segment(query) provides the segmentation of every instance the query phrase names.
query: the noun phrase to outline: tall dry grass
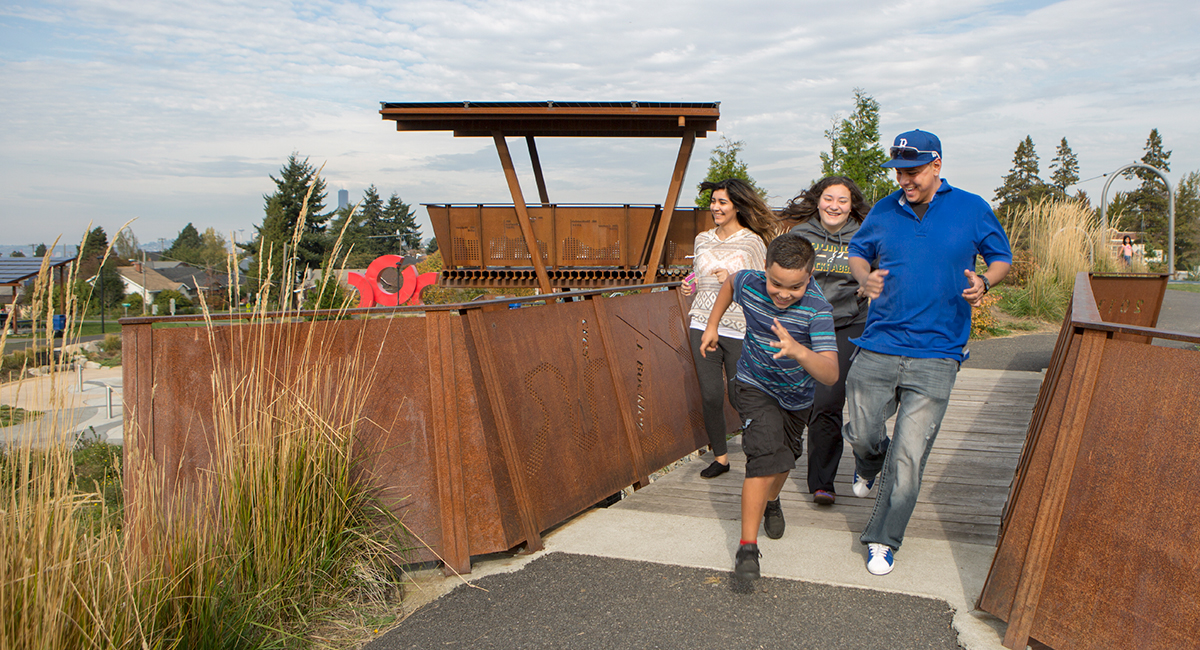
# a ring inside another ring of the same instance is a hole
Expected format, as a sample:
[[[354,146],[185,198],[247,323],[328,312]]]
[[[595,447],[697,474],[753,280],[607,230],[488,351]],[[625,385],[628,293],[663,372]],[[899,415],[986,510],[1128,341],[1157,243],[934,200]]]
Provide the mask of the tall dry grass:
[[[94,508],[105,509],[103,497],[79,490],[73,481],[69,417],[57,410],[38,420],[39,435],[24,437],[0,454],[0,650],[25,648],[280,648],[332,643],[323,623],[333,617],[348,619],[395,596],[394,562],[408,543],[402,527],[376,497],[361,466],[369,450],[360,439],[363,387],[373,379],[369,353],[332,359],[315,338],[316,327],[283,326],[265,311],[270,283],[263,278],[258,311],[240,328],[204,323],[214,351],[237,338],[231,357],[214,356],[212,421],[214,430],[209,462],[193,475],[140,452],[138,423],[126,419],[125,506],[122,516],[88,516]],[[49,380],[64,384],[71,374],[58,367]],[[35,302],[51,295],[46,281],[35,289]],[[356,636],[350,619],[338,644]],[[50,332],[52,310],[48,308],[44,332]],[[282,295],[291,292],[286,271]]]
[[[1122,270],[1108,244],[1112,231],[1102,228],[1097,215],[1085,205],[1074,200],[1058,201],[1046,199],[1017,209],[1012,214],[1008,233],[1014,252],[1014,265],[1008,281],[1009,286],[1000,302],[1001,308],[1009,314],[1052,321],[1062,320],[1069,302],[1076,274],[1080,272],[1114,272]]]

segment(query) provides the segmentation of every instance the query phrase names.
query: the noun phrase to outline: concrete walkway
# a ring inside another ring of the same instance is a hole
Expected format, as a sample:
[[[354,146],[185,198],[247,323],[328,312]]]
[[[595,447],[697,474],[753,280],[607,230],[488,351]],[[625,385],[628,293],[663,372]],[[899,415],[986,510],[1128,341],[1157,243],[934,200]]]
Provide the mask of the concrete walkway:
[[[73,440],[85,435],[95,436],[117,445],[123,445],[122,367],[60,371],[47,376],[28,378],[21,381],[0,385],[0,403],[43,413],[41,417],[13,426],[0,428],[0,441],[6,444],[27,440],[41,445],[55,436],[65,436]]]

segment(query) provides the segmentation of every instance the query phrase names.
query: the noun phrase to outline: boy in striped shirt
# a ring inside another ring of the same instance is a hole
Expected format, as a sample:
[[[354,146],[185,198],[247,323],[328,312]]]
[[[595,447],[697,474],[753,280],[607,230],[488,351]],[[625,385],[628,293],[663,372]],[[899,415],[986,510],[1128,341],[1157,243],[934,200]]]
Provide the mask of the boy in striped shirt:
[[[839,376],[836,340],[832,310],[812,276],[815,254],[811,244],[802,236],[790,233],[778,236],[767,248],[764,271],[744,270],[728,278],[720,289],[700,345],[702,353],[716,349],[718,342],[717,322],[734,301],[741,307],[746,321],[746,334],[735,377],[731,384],[730,399],[745,423],[743,430],[743,449],[746,456],[746,470],[741,499],[741,539],[735,561],[735,574],[743,579],[760,577],[757,537],[760,520],[769,538],[778,539],[783,535],[785,524],[778,495],[802,450],[802,437],[813,400],[814,380],[831,386]]]

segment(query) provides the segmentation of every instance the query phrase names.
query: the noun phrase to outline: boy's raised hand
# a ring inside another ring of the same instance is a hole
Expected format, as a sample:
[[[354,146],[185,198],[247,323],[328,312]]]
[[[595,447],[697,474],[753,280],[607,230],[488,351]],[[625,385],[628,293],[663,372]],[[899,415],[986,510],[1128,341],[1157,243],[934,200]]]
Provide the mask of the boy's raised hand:
[[[779,352],[774,354],[772,358],[779,359],[785,357],[789,357],[798,361],[802,351],[808,351],[808,348],[797,342],[780,323],[777,318],[773,319],[772,332],[780,339],[777,341],[772,341],[767,344],[773,347],[779,348]]]

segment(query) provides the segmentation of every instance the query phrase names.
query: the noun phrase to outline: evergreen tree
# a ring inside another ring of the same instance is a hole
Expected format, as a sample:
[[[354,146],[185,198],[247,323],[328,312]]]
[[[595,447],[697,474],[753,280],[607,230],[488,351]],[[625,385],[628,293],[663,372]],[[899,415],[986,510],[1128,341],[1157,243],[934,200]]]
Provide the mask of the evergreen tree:
[[[254,257],[249,274],[278,284],[285,257],[294,259],[297,282],[305,269],[321,267],[328,243],[324,235],[330,214],[323,214],[325,195],[325,183],[306,159],[300,160],[294,151],[280,171],[280,177],[269,176],[276,185],[276,192],[264,196],[264,219],[262,225],[256,227],[256,235],[252,241],[240,246]],[[298,246],[293,247],[291,241],[297,228],[301,228],[301,238]],[[301,212],[306,206],[305,217],[301,224]],[[306,193],[310,197],[305,205]],[[308,194],[310,184],[313,192]]]
[[[167,259],[191,263],[198,263],[199,258],[203,244],[200,234],[190,221],[179,233],[172,244],[163,254]]]
[[[833,125],[824,133],[831,146],[830,152],[820,154],[823,176],[839,175],[849,177],[859,186],[868,202],[873,203],[896,190],[898,186],[889,175],[889,170],[880,166],[890,158],[880,143],[879,117],[880,105],[873,97],[866,95],[863,89],[856,88],[854,92],[855,110],[849,117],[838,122],[835,116]]]
[[[996,211],[1002,217],[1015,208],[1024,205],[1028,202],[1035,202],[1047,192],[1046,186],[1039,176],[1039,161],[1031,136],[1028,136],[1019,143],[1014,153],[1013,166],[1003,180],[1003,184],[997,188],[994,200],[998,202]]]
[[[108,248],[107,235],[102,227],[98,226],[87,233],[81,245],[77,250],[78,262],[82,272],[94,273],[99,264],[99,257],[103,256]]]
[[[40,243],[35,250],[34,255],[39,258],[43,258],[46,254],[47,248],[44,243]]]
[[[328,249],[332,252],[333,246],[337,239],[341,237],[338,263],[347,268],[363,268],[372,258],[368,259],[367,241],[361,222],[361,212],[356,205],[348,205],[334,211],[331,217],[328,228],[326,233],[329,239]],[[357,263],[361,259],[366,259],[366,263]],[[355,261],[350,261],[352,256]]]
[[[426,254],[431,254],[438,251],[438,243],[436,237],[430,239],[426,246],[425,250]]]
[[[364,241],[362,252],[369,254],[371,261],[382,255],[396,252],[398,245],[398,239],[394,225],[389,223],[385,214],[383,201],[373,183],[364,192],[364,196],[361,206],[361,215],[360,222]]]
[[[1129,193],[1131,208],[1129,212],[1140,230],[1145,233],[1145,239],[1148,246],[1157,250],[1165,250],[1169,238],[1168,199],[1165,183],[1157,174],[1143,168],[1135,168],[1124,173],[1125,178],[1137,178],[1141,180],[1141,186]],[[1161,136],[1156,128],[1151,130],[1145,145],[1141,163],[1160,170],[1165,173],[1170,171],[1169,160],[1172,152],[1164,150]],[[1177,264],[1181,259],[1177,251],[1176,256]],[[1179,237],[1176,242],[1178,247]]]
[[[1077,157],[1069,146],[1067,139],[1063,137],[1051,162],[1050,168],[1054,170],[1051,177],[1051,185],[1055,194],[1061,198],[1067,195],[1066,189],[1079,181],[1078,169],[1079,169]]]
[[[759,187],[752,177],[748,174],[746,163],[740,160],[738,156],[745,146],[744,140],[732,142],[722,135],[722,142],[714,148],[710,156],[708,169],[704,182],[717,182],[731,178],[737,178],[743,180],[753,188],[757,194],[765,200],[767,195],[766,190]],[[711,191],[705,190],[700,192],[695,202],[698,207],[707,209],[711,201]]]
[[[400,237],[400,243],[402,251],[417,250],[422,249],[422,234],[420,228],[415,219],[415,211],[406,203],[400,200],[397,194],[393,192],[385,208],[386,217]]]
[[[1176,253],[1177,267],[1191,269],[1200,266],[1200,172],[1192,171],[1181,180],[1176,191],[1175,209],[1176,223]]]

